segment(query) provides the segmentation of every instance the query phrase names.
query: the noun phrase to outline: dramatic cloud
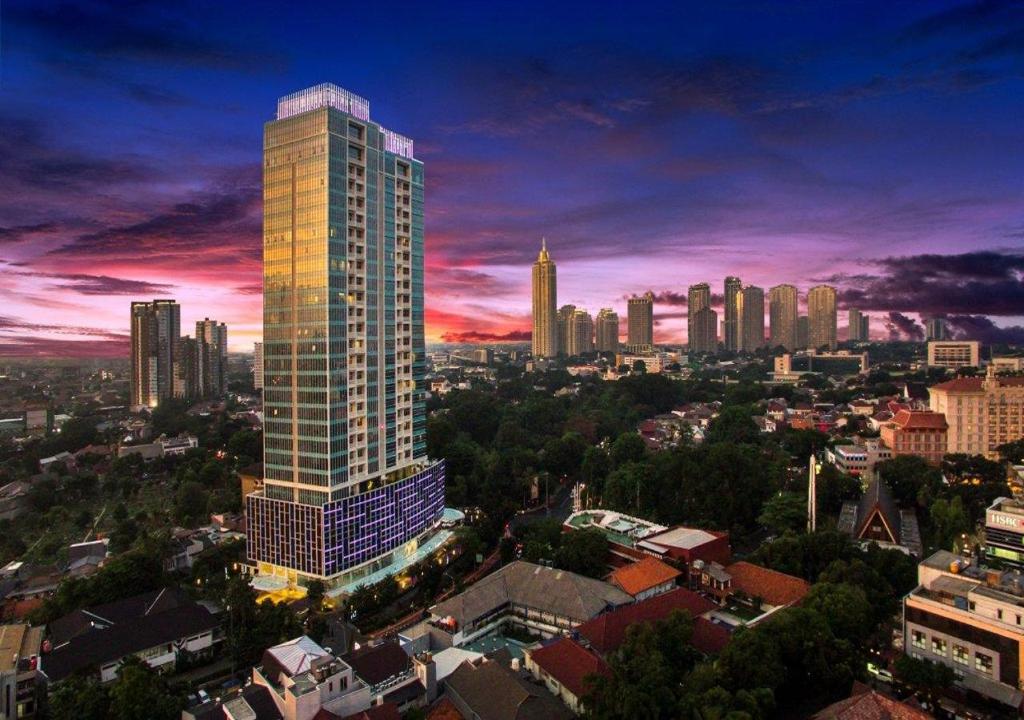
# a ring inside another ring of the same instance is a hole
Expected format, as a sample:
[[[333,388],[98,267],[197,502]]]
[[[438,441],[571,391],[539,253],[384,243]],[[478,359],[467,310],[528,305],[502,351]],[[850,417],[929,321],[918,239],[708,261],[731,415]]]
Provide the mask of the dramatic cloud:
[[[1024,327],[1017,325],[1005,327],[998,327],[989,317],[974,315],[950,315],[945,317],[947,328],[954,339],[969,339],[978,340],[985,344],[1007,344],[1024,345]]]
[[[530,330],[517,330],[499,334],[481,331],[448,332],[443,334],[442,338],[445,342],[454,343],[513,342],[527,342],[531,340],[532,334]]]
[[[888,338],[893,341],[902,340],[906,340],[919,342],[924,339],[924,329],[914,320],[898,312],[890,312],[884,322],[884,324],[888,332]]]

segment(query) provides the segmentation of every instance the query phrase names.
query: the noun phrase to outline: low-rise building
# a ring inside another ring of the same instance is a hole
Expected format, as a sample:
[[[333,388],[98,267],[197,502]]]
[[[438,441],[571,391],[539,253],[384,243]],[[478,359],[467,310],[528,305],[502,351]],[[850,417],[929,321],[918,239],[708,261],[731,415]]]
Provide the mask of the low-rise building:
[[[596,678],[611,676],[611,670],[602,658],[582,646],[571,638],[563,638],[550,644],[525,650],[525,669],[532,674],[534,678],[544,683],[549,691],[564,702],[573,713],[580,714],[583,708],[581,700],[589,690],[587,679],[592,676]]]
[[[880,436],[883,443],[890,449],[893,456],[912,455],[920,457],[934,465],[939,465],[947,451],[947,434],[948,426],[944,415],[931,411],[900,410],[894,416],[892,420],[881,427]]]
[[[462,717],[476,720],[569,720],[572,716],[571,712],[543,688],[521,677],[499,660],[484,658],[475,662],[464,661],[447,679],[445,693]]]
[[[903,599],[904,650],[913,657],[943,664],[953,669],[957,685],[1020,711],[1024,706],[1024,665],[1020,662],[1024,651],[1024,582],[1020,574],[972,565],[967,559],[941,549],[918,565],[918,586]]]
[[[836,528],[858,542],[869,543],[873,542],[882,547],[897,549],[919,558],[922,552],[920,533],[916,515],[913,509],[900,509],[896,504],[886,483],[880,479],[875,479],[868,487],[859,501],[847,501],[843,504]]]
[[[980,341],[965,340],[961,341],[945,340],[934,340],[927,343],[927,365],[931,367],[941,367],[951,369],[957,369],[963,367],[980,367]]]
[[[700,573],[700,588],[702,592],[716,599],[726,612],[709,613],[710,617],[734,626],[753,624],[780,609],[798,604],[806,595],[811,586],[803,579],[740,560],[725,567],[717,563],[702,564],[697,569]],[[733,612],[732,607],[744,606],[742,611]],[[756,616],[749,618],[749,611],[757,612]]]
[[[0,720],[15,720],[34,717],[37,709],[37,684],[39,680],[40,657],[43,629],[30,627],[26,624],[0,625]]]
[[[49,627],[50,640],[53,650],[44,658],[43,671],[51,682],[59,682],[76,673],[94,674],[102,683],[116,680],[122,660],[134,654],[158,672],[172,670],[180,655],[186,651],[192,656],[211,655],[215,643],[223,640],[219,619],[206,605],[194,602],[178,590],[165,589],[143,594],[119,601],[76,611],[54,621]]]
[[[873,478],[875,468],[878,463],[892,458],[892,451],[883,444],[879,438],[870,438],[851,445],[836,445],[830,449],[826,449],[824,455],[826,460],[832,464],[844,474],[869,480]]]
[[[653,557],[644,557],[636,562],[627,564],[613,570],[608,577],[609,582],[618,587],[639,601],[672,590],[681,574],[680,570]]]

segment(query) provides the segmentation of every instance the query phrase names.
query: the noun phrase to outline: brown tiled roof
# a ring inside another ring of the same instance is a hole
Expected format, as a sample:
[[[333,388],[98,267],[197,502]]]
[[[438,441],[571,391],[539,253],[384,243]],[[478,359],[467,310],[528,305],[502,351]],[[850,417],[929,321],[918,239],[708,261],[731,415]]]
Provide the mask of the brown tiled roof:
[[[714,603],[698,594],[684,588],[678,588],[669,592],[658,595],[599,616],[579,626],[576,631],[586,639],[594,650],[603,655],[614,651],[623,643],[628,626],[641,622],[652,622],[666,618],[674,609],[687,610],[695,618],[717,607]]]
[[[386,702],[381,704],[351,715],[345,716],[342,720],[401,720],[401,715],[398,710],[398,706],[390,702]],[[328,717],[338,717],[332,714]]]
[[[741,590],[750,597],[758,597],[771,606],[783,606],[797,603],[808,593],[810,586],[805,580],[743,561],[727,566],[726,571],[731,577],[733,590]]]
[[[849,698],[835,703],[823,709],[813,716],[813,720],[925,720],[935,717],[923,710],[883,695],[873,690],[867,689]]]
[[[530,653],[533,662],[546,672],[577,697],[582,697],[586,692],[585,678],[591,675],[610,676],[611,672],[607,665],[602,659],[570,638],[563,638],[551,644],[537,649]]]
[[[636,595],[665,583],[673,581],[682,574],[679,570],[653,557],[647,556],[637,562],[616,569],[609,576],[608,580],[631,595]]]
[[[905,429],[925,429],[946,430],[948,427],[944,414],[930,411],[919,411],[901,410],[893,417],[893,422]]]
[[[350,654],[345,659],[359,678],[371,686],[376,685],[394,676],[399,675],[407,671],[411,662],[408,655],[401,648],[397,642],[389,641],[376,646],[365,647]]]

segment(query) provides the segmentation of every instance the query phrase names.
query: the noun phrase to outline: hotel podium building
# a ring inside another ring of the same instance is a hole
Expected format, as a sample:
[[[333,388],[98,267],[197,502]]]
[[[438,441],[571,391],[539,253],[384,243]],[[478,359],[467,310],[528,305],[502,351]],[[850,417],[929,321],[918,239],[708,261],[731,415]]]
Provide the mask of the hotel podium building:
[[[264,488],[247,496],[247,554],[259,574],[293,586],[321,578],[332,588],[354,581],[413,553],[440,524],[444,499],[444,463],[427,459],[425,436],[424,262],[423,213],[424,167],[413,155],[413,142],[370,121],[369,102],[334,85],[322,84],[279,99],[276,118],[264,127]]]

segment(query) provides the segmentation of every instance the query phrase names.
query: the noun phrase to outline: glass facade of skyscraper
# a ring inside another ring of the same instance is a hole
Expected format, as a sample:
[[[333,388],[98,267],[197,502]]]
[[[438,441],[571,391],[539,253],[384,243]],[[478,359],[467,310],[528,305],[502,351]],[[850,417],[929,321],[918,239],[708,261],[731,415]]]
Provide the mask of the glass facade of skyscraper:
[[[430,529],[441,517],[444,493],[444,463],[427,460],[425,440],[423,249],[423,164],[413,157],[413,142],[370,122],[368,102],[332,85],[320,85],[279,100],[277,119],[266,124],[264,136],[264,490],[248,497],[249,556],[262,572],[332,577],[378,559]]]

